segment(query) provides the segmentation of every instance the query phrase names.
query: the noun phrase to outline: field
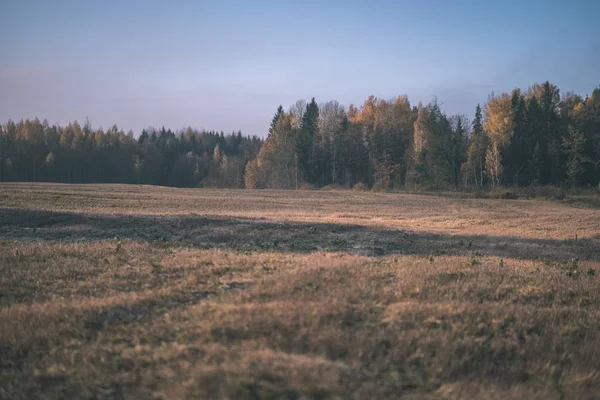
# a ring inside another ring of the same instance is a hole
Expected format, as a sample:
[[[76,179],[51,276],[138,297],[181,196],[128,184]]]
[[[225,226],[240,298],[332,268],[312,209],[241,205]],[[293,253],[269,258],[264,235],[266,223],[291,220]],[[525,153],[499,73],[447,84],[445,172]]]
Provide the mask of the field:
[[[198,398],[303,399],[391,398],[594,399],[600,394],[600,209],[566,201],[465,199],[416,195],[342,191],[286,191],[202,190],[116,185],[0,184],[0,399],[67,398],[96,399],[121,398],[192,399]]]

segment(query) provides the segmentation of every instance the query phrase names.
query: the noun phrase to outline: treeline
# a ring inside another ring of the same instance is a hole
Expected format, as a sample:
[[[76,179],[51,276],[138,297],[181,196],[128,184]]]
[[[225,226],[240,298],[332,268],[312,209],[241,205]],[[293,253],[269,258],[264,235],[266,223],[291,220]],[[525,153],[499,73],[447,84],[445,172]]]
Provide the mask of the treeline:
[[[415,185],[432,188],[471,186],[600,186],[600,87],[585,98],[572,93],[561,94],[556,85],[546,82],[489,98],[484,107],[477,106],[472,124],[463,114],[447,116],[436,100],[428,104],[411,105],[406,95],[385,101],[371,96],[359,107],[351,105],[346,109],[336,101],[321,104],[299,100],[286,111],[282,106],[277,109],[265,140],[236,133],[227,135],[190,129],[176,133],[169,130],[144,130],[136,140],[132,132],[125,133],[114,126],[107,131],[95,130],[87,123],[82,127],[77,122],[61,127],[34,119],[8,123],[0,127],[0,180],[71,182],[75,183],[112,182],[153,184],[186,187],[275,188],[289,189],[332,185],[350,187],[358,184],[383,189],[389,189]]]
[[[250,161],[246,169],[246,186],[253,188],[290,188],[331,185],[352,186],[358,183],[385,189],[410,185],[438,188],[465,186],[503,185],[510,186],[550,185],[598,186],[600,181],[600,87],[585,99],[570,92],[561,96],[558,88],[549,82],[532,86],[526,91],[518,90],[491,97],[483,109],[478,104],[472,124],[461,114],[449,116],[443,112],[436,100],[426,105],[411,105],[406,95],[388,101],[370,96],[360,107],[351,106],[346,110],[335,101],[319,105],[313,100],[309,103],[300,100],[286,112],[281,106],[273,118],[268,136],[256,160]]]
[[[11,121],[0,127],[0,181],[20,181],[82,183],[132,183],[184,187],[221,187],[244,188],[244,168],[248,160],[256,158],[263,141],[256,137],[245,137],[239,132],[226,135],[222,132],[200,131],[189,129],[177,133],[163,128],[159,130],[143,130],[137,140],[131,132],[126,133],[114,126],[107,130],[93,129],[88,122],[82,126],[75,121],[64,127],[50,124],[46,121],[41,122],[37,119],[16,122]]]

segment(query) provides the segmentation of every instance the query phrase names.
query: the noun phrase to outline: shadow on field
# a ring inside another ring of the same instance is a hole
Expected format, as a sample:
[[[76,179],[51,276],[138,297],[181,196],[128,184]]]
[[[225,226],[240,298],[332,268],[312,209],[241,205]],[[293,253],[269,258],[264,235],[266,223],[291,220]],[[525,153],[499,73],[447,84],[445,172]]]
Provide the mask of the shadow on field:
[[[184,246],[198,248],[219,248],[240,251],[268,251],[305,253],[315,251],[343,252],[371,256],[382,256],[395,254],[438,255],[460,255],[469,254],[530,259],[569,259],[575,257],[592,260],[600,260],[600,241],[595,239],[583,239],[575,241],[524,238],[509,236],[490,236],[450,235],[386,229],[351,224],[309,223],[259,219],[191,216],[117,215],[107,215],[0,208],[0,239],[20,242],[43,241],[79,242],[105,240],[114,238],[145,241],[157,246]]]

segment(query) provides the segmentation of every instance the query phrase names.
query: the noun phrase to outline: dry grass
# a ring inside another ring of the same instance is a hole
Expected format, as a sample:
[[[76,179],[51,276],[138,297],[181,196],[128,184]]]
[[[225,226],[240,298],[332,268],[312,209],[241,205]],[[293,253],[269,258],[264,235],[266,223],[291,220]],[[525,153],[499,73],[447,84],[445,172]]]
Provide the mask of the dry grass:
[[[0,399],[61,398],[291,398],[573,398],[594,399],[600,391],[600,210],[556,202],[462,199],[349,191],[242,191],[173,189],[137,186],[0,184]]]

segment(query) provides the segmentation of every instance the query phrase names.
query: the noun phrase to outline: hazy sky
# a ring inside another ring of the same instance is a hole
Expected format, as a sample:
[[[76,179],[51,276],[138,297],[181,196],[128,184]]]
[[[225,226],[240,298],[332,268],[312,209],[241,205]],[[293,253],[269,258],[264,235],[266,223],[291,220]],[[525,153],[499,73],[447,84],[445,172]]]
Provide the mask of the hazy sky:
[[[0,121],[38,116],[62,124],[88,117],[94,127],[114,125],[137,133],[145,126],[164,126],[176,129],[188,126],[263,135],[279,103],[287,107],[298,99],[314,97],[320,102],[335,99],[346,105],[361,103],[370,94],[387,99],[406,92],[411,102],[428,101],[437,96],[447,113],[463,112],[470,116],[477,102],[485,102],[491,90],[497,93],[549,80],[564,90],[587,94],[600,84],[600,0],[409,1],[284,1],[222,1],[0,0]]]

